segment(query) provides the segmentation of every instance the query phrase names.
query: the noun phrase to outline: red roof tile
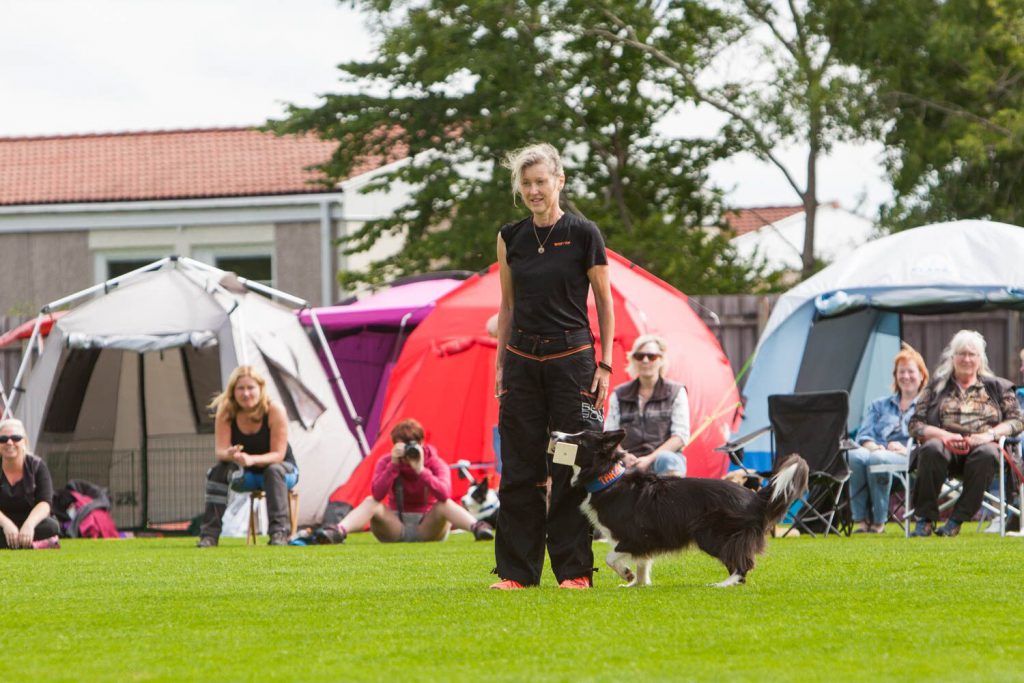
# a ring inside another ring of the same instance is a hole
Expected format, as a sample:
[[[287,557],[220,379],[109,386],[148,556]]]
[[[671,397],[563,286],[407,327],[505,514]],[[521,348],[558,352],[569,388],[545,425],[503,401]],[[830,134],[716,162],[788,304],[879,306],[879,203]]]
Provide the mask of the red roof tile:
[[[327,161],[337,143],[310,136],[279,136],[250,128],[232,128],[35,137],[0,138],[0,205],[81,202],[127,201],[314,193],[328,192],[331,188],[314,182],[323,178],[321,173],[304,170],[309,166]],[[382,159],[369,159],[352,176],[380,167]]]
[[[751,207],[725,212],[724,217],[737,236],[757,230],[767,225],[772,224],[798,213],[803,212],[804,208],[801,204],[796,206],[783,206]]]

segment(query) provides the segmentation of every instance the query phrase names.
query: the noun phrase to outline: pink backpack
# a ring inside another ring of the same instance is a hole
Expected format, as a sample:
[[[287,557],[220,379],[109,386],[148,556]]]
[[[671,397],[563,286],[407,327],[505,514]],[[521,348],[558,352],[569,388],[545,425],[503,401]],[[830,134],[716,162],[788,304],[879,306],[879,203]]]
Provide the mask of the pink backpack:
[[[75,500],[77,512],[69,530],[69,535],[73,537],[92,538],[118,538],[119,534],[116,526],[106,507],[106,501],[98,501],[77,491],[69,491]]]

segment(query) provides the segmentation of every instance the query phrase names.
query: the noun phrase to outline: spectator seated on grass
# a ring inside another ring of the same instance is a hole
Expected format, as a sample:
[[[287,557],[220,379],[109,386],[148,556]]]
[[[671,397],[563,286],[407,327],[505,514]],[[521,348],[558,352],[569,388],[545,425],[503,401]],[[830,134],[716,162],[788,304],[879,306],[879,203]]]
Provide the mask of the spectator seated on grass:
[[[659,475],[686,477],[686,458],[681,452],[689,438],[689,408],[685,386],[663,379],[667,366],[667,341],[655,335],[642,335],[635,340],[628,361],[627,372],[634,380],[616,387],[610,396],[608,414],[603,428],[608,431],[622,428],[627,433],[619,448],[624,465]]]
[[[962,524],[972,518],[979,510],[986,490],[997,472],[1000,454],[998,442],[1001,437],[1014,435],[1022,431],[1021,411],[1012,383],[993,374],[988,364],[984,337],[974,330],[959,330],[945,349],[932,381],[922,392],[914,415],[909,422],[910,433],[921,445],[916,449],[917,477],[911,495],[917,521],[912,537],[930,536],[939,517],[938,500],[941,487],[947,477],[954,476],[961,480],[963,487],[947,523],[935,532],[941,536],[957,536]]]
[[[51,516],[53,489],[50,473],[43,460],[27,452],[28,444],[23,424],[14,418],[0,422],[0,455],[3,459],[0,474],[0,548],[21,549],[59,548],[59,526],[56,519]]]
[[[222,518],[226,508],[229,488],[236,491],[264,490],[266,496],[269,525],[269,545],[287,545],[289,525],[288,491],[298,482],[298,469],[288,441],[288,420],[284,406],[271,401],[267,391],[265,378],[252,366],[243,365],[236,368],[230,375],[226,389],[211,402],[210,408],[215,410],[215,456],[219,462],[207,472],[206,505],[201,525],[198,547],[203,548],[216,546],[222,529]]]
[[[869,474],[868,469],[871,465],[888,464],[906,465],[908,460],[907,445],[909,439],[908,424],[916,409],[918,396],[928,379],[928,372],[921,354],[905,343],[894,359],[892,394],[878,398],[871,403],[855,439],[859,446],[848,452],[852,519],[857,526],[855,533],[883,533],[888,515],[892,473]]]
[[[490,525],[480,521],[450,498],[451,490],[451,476],[449,467],[440,457],[434,447],[424,441],[424,430],[417,420],[407,419],[396,425],[390,433],[393,449],[377,461],[372,480],[372,495],[351,511],[335,526],[322,526],[313,533],[313,541],[318,544],[343,543],[349,532],[362,530],[368,523],[374,536],[381,542],[420,542],[445,540],[451,527],[472,532],[477,540],[493,540],[494,532]],[[300,536],[292,541],[301,543],[305,540]]]

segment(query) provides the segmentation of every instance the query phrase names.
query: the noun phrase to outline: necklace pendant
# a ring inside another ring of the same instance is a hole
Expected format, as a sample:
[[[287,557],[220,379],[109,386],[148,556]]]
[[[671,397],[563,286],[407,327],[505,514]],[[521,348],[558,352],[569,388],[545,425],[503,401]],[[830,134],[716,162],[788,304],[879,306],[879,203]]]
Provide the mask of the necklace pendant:
[[[539,254],[542,254],[546,251],[545,250],[543,246],[539,246],[537,251],[538,251]]]

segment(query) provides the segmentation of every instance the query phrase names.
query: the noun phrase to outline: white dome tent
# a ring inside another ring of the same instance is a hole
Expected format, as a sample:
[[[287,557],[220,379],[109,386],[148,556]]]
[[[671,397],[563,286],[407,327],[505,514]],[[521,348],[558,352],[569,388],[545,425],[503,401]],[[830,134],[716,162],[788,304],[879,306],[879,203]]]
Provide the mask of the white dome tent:
[[[253,290],[299,305],[306,302],[191,259],[170,257],[43,307],[24,355],[6,412],[22,419],[35,452],[49,463],[56,488],[73,478],[85,479],[110,489],[115,523],[128,529],[184,523],[203,512],[206,470],[213,464],[213,420],[206,406],[238,364],[254,365],[267,379],[271,397],[284,405],[289,417],[289,439],[300,470],[300,524],[319,520],[331,492],[345,480],[367,450],[364,439],[347,428],[315,350],[293,311]],[[28,370],[42,319],[65,306],[72,308],[55,322],[34,366]]]
[[[889,391],[892,359],[899,350],[901,313],[932,314],[1003,308],[1024,309],[1024,229],[1006,224],[975,219],[923,226],[868,242],[787,292],[778,300],[760,337],[743,394],[746,400],[742,433],[749,433],[768,424],[767,397],[771,394],[842,389],[850,392],[850,428],[857,426],[868,401]],[[766,470],[770,449],[767,435],[750,443],[744,452],[749,466]]]

